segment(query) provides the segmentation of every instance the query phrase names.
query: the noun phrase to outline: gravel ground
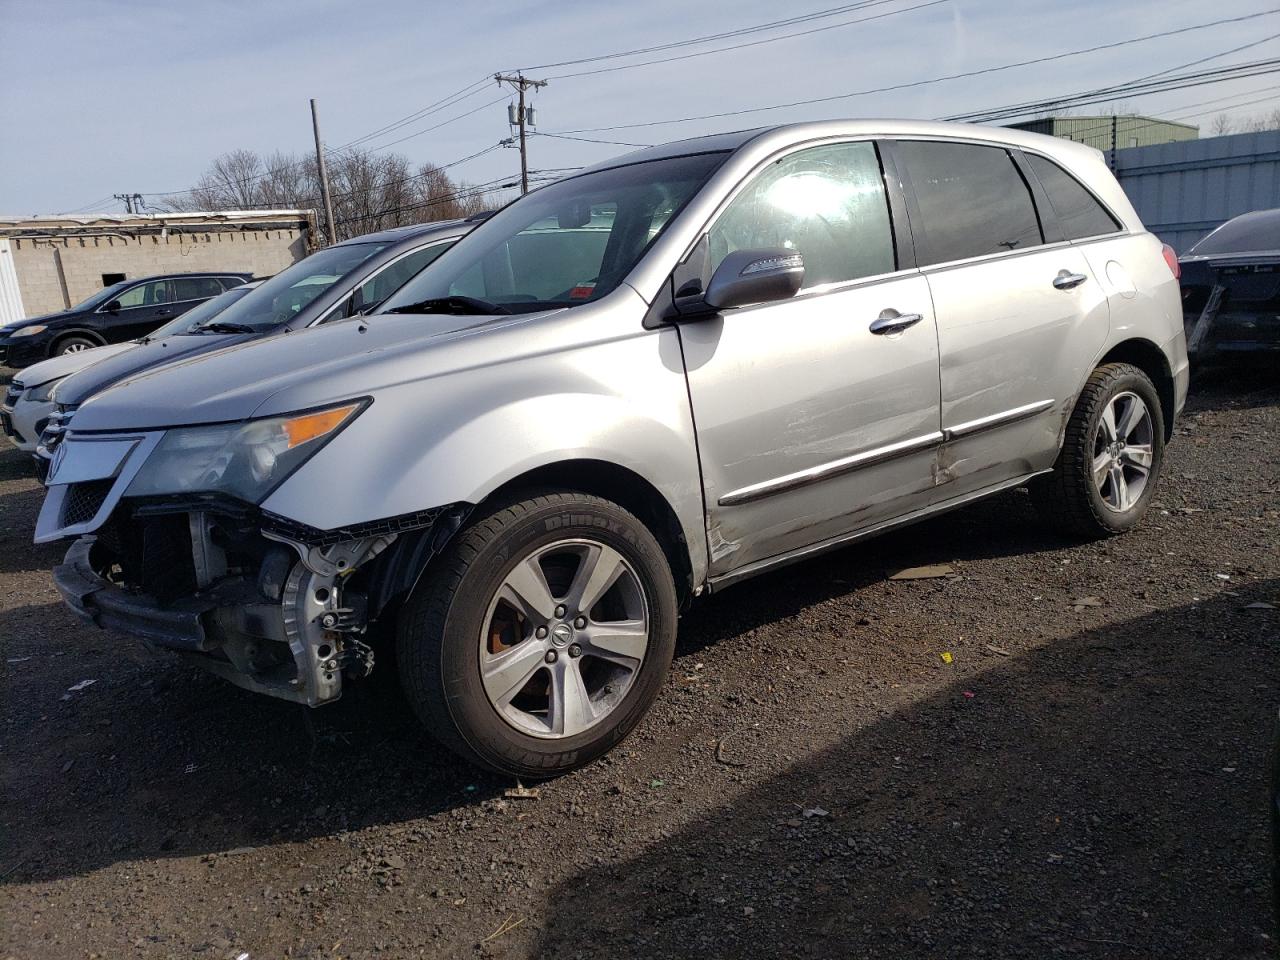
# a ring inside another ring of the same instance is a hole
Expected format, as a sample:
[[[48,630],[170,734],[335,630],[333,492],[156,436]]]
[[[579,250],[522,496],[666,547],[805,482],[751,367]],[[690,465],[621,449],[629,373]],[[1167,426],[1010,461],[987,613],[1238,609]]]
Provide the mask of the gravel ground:
[[[1280,611],[1245,607],[1280,601],[1280,387],[1274,375],[1215,375],[1200,383],[1169,454],[1156,508],[1137,532],[1103,544],[1073,545],[1044,534],[1019,492],[758,580],[697,604],[683,619],[671,681],[649,718],[612,757],[521,798],[436,748],[410,719],[391,682],[375,680],[319,712],[254,696],[74,620],[58,603],[47,572],[62,551],[29,543],[41,495],[16,452],[0,453],[0,637],[6,662],[0,898],[0,957],[110,957],[683,957],[1273,957],[1263,768],[1280,694]],[[940,562],[955,571],[941,580],[887,581],[886,571]]]

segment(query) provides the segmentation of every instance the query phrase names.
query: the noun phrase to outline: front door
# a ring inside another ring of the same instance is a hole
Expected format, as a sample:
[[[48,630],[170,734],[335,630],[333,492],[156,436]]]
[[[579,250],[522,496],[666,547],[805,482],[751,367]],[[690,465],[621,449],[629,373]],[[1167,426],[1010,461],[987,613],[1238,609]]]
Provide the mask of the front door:
[[[724,575],[895,517],[927,504],[931,494],[934,451],[940,437],[937,339],[927,282],[915,269],[899,269],[884,178],[874,142],[856,141],[803,148],[765,165],[731,202],[708,230],[706,277],[733,250],[786,247],[805,257],[805,286],[793,300],[727,311],[709,320],[681,325],[680,330],[703,473],[712,577]]]
[[[173,280],[156,280],[143,283],[128,289],[111,303],[118,304],[118,309],[108,310],[104,308],[99,310],[103,334],[109,343],[122,342],[143,336],[177,315],[173,302],[175,293]]]
[[[893,143],[894,156],[907,178],[918,262],[929,282],[938,325],[943,430],[947,441],[939,451],[937,500],[952,499],[1051,467],[1077,390],[1106,339],[1109,324],[1107,298],[1080,249],[1059,238],[1057,220],[1049,204],[1036,205],[1028,178],[1005,147],[946,141],[901,141]]]

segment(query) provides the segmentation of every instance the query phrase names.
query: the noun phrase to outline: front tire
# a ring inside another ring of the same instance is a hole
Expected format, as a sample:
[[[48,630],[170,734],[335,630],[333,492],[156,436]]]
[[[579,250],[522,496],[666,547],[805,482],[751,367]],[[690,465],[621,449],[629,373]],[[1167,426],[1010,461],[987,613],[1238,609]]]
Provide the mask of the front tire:
[[[76,353],[97,347],[99,343],[91,338],[80,336],[67,336],[58,341],[54,350],[54,355],[59,356],[70,353]]]
[[[457,535],[411,595],[398,621],[397,654],[402,682],[413,709],[436,737],[469,761],[499,773],[534,779],[558,775],[594,761],[622,740],[642,718],[662,688],[674,652],[678,605],[670,567],[658,542],[641,522],[613,502],[580,493],[557,492],[494,508]]]
[[[1061,452],[1052,473],[1031,487],[1039,511],[1052,525],[1071,535],[1093,540],[1126,532],[1143,518],[1154,495],[1163,462],[1165,429],[1158,394],[1148,375],[1132,364],[1112,363],[1097,367],[1086,383],[1069,420]]]

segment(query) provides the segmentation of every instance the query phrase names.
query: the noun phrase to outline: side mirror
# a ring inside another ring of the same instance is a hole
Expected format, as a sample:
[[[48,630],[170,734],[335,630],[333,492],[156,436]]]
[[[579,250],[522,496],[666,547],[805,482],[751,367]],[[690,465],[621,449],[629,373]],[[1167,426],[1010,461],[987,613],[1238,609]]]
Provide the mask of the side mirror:
[[[114,299],[106,304],[104,308],[106,312],[114,314],[119,312],[121,308],[120,300]]]
[[[802,288],[805,272],[802,255],[794,250],[778,249],[739,250],[728,255],[716,269],[707,287],[703,300],[707,308],[716,310],[781,301],[792,297]]]

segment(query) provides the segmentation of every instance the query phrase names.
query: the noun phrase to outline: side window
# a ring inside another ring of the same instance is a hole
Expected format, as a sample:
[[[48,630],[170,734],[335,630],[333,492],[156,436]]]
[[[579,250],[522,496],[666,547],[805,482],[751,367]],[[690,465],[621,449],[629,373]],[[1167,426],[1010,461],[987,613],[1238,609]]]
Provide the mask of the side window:
[[[184,278],[172,281],[175,289],[174,300],[181,301],[207,299],[220,294],[224,290],[216,278],[209,278]]]
[[[1120,225],[1092,194],[1070,174],[1048,159],[1028,153],[1026,159],[1046,192],[1068,239],[1080,239],[1113,233],[1121,229]]]
[[[131,288],[117,298],[121,307],[125,309],[144,306],[149,306],[168,302],[171,298],[169,294],[170,281],[154,281]]]
[[[1044,241],[1030,191],[1006,149],[999,147],[945,142],[899,141],[894,152],[903,159],[918,205],[922,224],[915,231],[920,266],[1033,247]]]
[[[870,141],[819,146],[785,156],[761,172],[727,207],[708,232],[711,273],[732,252],[743,249],[782,248],[799,251],[805,259],[805,288],[892,272],[896,266],[888,203],[876,148]]]
[[[233,289],[243,285],[246,281],[240,277],[232,277],[228,276],[218,278],[221,285],[224,290]]]
[[[437,258],[456,241],[451,241],[446,243],[440,243],[417,250],[402,257],[362,284],[358,289],[355,305],[357,309],[382,301]]]

